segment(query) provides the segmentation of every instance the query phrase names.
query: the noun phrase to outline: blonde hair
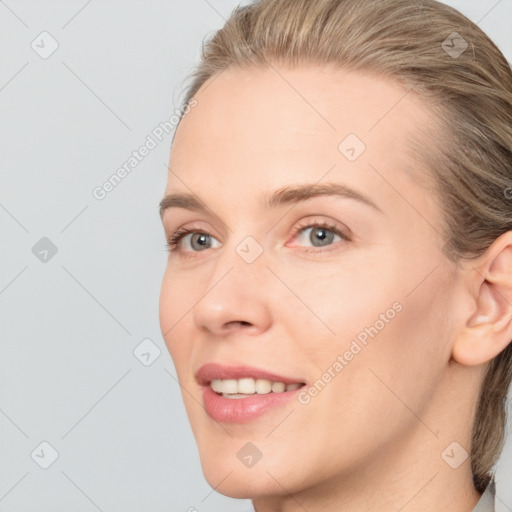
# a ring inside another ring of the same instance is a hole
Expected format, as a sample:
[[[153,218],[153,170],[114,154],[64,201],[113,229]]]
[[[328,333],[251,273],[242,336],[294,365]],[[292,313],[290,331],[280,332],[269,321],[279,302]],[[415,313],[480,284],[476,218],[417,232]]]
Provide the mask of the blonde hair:
[[[271,63],[284,63],[293,67],[304,63],[333,64],[347,69],[373,72],[398,82],[421,97],[434,113],[436,129],[423,133],[423,140],[413,138],[411,146],[427,165],[433,176],[436,196],[444,215],[443,235],[445,255],[455,263],[481,256],[495,239],[512,228],[512,73],[509,63],[497,47],[481,29],[455,9],[433,0],[262,0],[234,10],[224,26],[203,43],[201,61],[189,78],[193,80],[186,92],[184,103],[188,103],[206,81],[231,66],[267,66]],[[512,374],[512,343],[490,362],[475,410],[470,454],[474,485],[478,492],[482,493],[492,477],[492,471],[503,447],[506,418],[506,397]]]

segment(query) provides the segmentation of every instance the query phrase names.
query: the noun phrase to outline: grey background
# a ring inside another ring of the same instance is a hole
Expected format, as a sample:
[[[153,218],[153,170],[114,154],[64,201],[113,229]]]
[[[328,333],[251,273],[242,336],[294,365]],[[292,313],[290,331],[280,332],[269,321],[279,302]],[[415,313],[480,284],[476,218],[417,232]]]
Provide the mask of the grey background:
[[[204,480],[170,357],[161,336],[158,320],[158,295],[166,261],[165,242],[156,207],[164,191],[172,131],[101,201],[91,191],[105,182],[179,105],[182,82],[198,59],[201,39],[221,26],[237,2],[230,0],[115,1],[77,0],[64,2],[8,0],[0,3],[0,135],[1,176],[0,189],[1,262],[0,269],[1,346],[0,369],[0,512],[117,511],[227,511],[241,510],[250,503],[218,495]],[[479,24],[512,60],[512,1],[447,1]],[[512,448],[508,441],[499,465],[497,511],[512,509]],[[35,40],[41,52],[50,50],[50,40],[37,37],[46,30],[60,46],[45,60],[30,45]],[[39,467],[52,456],[42,442],[49,442],[60,455],[47,470]],[[141,361],[132,351],[145,339],[152,340],[141,347]],[[40,238],[47,237],[58,250],[52,257],[52,247]]]

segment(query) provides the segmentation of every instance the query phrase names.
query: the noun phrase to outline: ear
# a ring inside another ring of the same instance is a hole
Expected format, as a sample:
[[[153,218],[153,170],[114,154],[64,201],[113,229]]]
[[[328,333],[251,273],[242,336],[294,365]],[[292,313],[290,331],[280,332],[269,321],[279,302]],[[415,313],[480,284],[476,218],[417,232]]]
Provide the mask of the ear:
[[[469,263],[467,270],[475,306],[468,317],[462,330],[458,332],[452,351],[452,356],[455,361],[463,365],[473,366],[488,362],[505,349],[512,340],[512,231],[508,231],[496,239],[483,255]]]

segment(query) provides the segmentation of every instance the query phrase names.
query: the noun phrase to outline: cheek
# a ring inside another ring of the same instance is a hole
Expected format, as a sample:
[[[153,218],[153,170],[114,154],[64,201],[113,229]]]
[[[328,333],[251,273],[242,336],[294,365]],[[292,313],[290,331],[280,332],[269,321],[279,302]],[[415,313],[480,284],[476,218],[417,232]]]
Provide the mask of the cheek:
[[[178,270],[169,262],[163,277],[160,291],[159,312],[160,325],[164,334],[181,320],[200,298],[200,291],[197,286],[198,278]]]
[[[374,309],[366,324],[356,335],[355,340],[361,334],[368,334],[365,345],[348,368],[352,387],[360,395],[364,394],[368,400],[375,405],[375,417],[387,418],[392,424],[394,414],[401,418],[405,424],[416,419],[408,411],[408,406],[418,414],[427,407],[441,380],[450,356],[450,344],[451,328],[446,311],[450,311],[450,296],[438,293],[449,284],[440,273],[413,292],[403,295],[392,293],[388,295],[388,306],[396,299],[395,304],[400,305],[394,315],[386,314],[386,308]],[[388,322],[377,320],[380,315],[383,320],[387,317]]]
[[[377,265],[363,254],[358,254],[357,257],[342,257],[339,262],[330,262],[323,265],[318,264],[296,268],[290,267],[281,269],[280,275],[287,284],[291,292],[283,293],[283,297],[289,296],[286,302],[280,308],[282,314],[286,313],[284,307],[287,302],[292,306],[293,315],[281,318],[292,318],[298,328],[298,332],[302,332],[306,329],[313,330],[327,342],[320,343],[316,348],[328,353],[350,344],[351,340],[360,334],[363,339],[365,328],[372,326],[377,322],[380,329],[384,326],[380,317],[387,312],[386,321],[398,315],[393,306],[401,297],[396,292],[396,277],[383,265]]]
[[[349,465],[365,458],[371,458],[375,452],[388,446],[399,445],[404,436],[418,425],[418,417],[423,418],[439,382],[444,365],[440,338],[432,339],[432,319],[418,320],[427,305],[427,300],[412,300],[411,296],[409,301],[402,297],[402,308],[385,326],[375,321],[375,313],[385,313],[386,309],[376,305],[366,304],[364,311],[374,307],[369,316],[351,318],[348,310],[337,325],[342,333],[344,328],[347,332],[367,334],[366,344],[360,342],[357,337],[349,334],[338,337],[334,343],[327,343],[327,338],[318,341],[318,350],[311,350],[310,354],[318,373],[311,389],[316,387],[309,398],[309,403],[302,405],[301,430],[317,437],[320,430],[330,442],[317,441],[312,449],[332,459],[330,470],[334,471],[337,465]],[[377,323],[377,332],[369,329]],[[426,429],[425,435],[432,435]],[[332,432],[337,432],[333,439]]]
[[[372,271],[359,275],[354,267],[351,272],[325,273],[318,279],[303,279],[295,284],[315,315],[305,310],[296,326],[295,339],[301,340],[301,349],[308,352],[310,362],[316,369],[315,379],[319,379],[322,398],[314,400],[318,405],[322,403],[331,410],[350,410],[352,417],[372,417],[378,423],[380,418],[387,418],[392,422],[392,414],[407,415],[401,399],[411,407],[420,409],[426,405],[440,379],[450,353],[450,326],[446,311],[450,310],[449,294],[441,295],[439,291],[450,286],[441,269],[420,287],[415,290],[412,281],[419,282],[429,271],[422,272],[416,269],[417,279],[405,275],[396,268],[378,268],[374,265],[365,267]],[[333,333],[321,324],[315,316],[320,317]]]
[[[187,320],[186,315],[194,303],[194,298],[197,303],[197,301],[190,290],[193,290],[189,283],[187,284],[186,280],[176,278],[175,273],[167,269],[163,278],[160,292],[159,307],[159,319],[161,331],[165,342],[171,356],[175,364],[178,362],[177,369],[183,352],[190,344],[178,342],[185,337],[179,334]]]

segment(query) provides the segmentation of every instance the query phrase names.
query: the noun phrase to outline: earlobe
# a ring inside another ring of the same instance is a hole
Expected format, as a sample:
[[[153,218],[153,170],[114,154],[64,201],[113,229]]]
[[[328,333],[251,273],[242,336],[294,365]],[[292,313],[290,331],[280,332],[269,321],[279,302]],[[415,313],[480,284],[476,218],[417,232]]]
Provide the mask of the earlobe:
[[[476,292],[474,296],[475,309],[467,319],[466,323],[455,339],[452,352],[453,359],[460,364],[470,366],[483,364],[492,359],[507,347],[512,339],[512,230],[500,236],[479,259],[479,263],[468,268],[469,277],[476,280],[474,288]]]

